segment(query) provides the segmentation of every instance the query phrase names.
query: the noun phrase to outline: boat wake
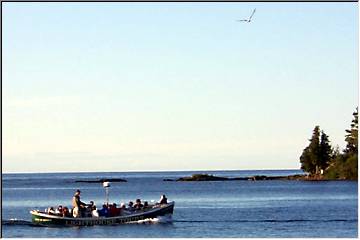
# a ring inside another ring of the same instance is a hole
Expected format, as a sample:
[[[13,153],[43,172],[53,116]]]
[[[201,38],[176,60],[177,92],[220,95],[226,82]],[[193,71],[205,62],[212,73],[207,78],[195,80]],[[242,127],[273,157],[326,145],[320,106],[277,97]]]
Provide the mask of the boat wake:
[[[153,224],[170,223],[172,222],[172,218],[171,215],[166,215],[168,216],[159,216],[155,218],[149,218],[141,220],[135,221],[133,221],[126,224]]]

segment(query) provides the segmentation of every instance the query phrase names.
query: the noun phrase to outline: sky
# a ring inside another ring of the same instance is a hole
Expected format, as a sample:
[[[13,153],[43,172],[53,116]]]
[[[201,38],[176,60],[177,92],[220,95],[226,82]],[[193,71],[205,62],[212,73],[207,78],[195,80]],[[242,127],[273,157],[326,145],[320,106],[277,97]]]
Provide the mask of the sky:
[[[354,110],[358,105],[358,3],[340,3],[228,3],[38,3],[4,2],[2,6],[2,172],[153,171],[202,170],[300,169],[299,157],[309,142],[313,129],[317,124],[329,137],[332,145],[344,148],[345,129],[349,128]],[[255,7],[256,11],[250,23],[235,21],[248,17]]]

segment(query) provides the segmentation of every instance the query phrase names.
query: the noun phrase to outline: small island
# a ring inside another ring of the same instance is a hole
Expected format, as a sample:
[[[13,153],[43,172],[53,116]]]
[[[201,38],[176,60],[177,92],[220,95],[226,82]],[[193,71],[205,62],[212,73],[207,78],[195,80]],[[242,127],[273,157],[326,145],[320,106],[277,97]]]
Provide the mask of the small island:
[[[244,177],[236,177],[232,178],[226,177],[221,177],[208,174],[193,174],[192,176],[186,177],[181,177],[175,180],[173,179],[163,179],[163,181],[245,181],[243,180],[247,181],[268,180],[313,180],[308,176],[304,174],[305,175],[298,174],[300,175],[280,176],[271,176],[259,175]]]
[[[95,183],[112,182],[127,182],[127,180],[119,178],[101,178],[103,179],[87,180],[77,180],[74,182],[83,183]]]
[[[192,176],[188,177],[182,177],[177,179],[176,181],[223,181],[230,180],[229,178],[213,176],[214,175],[202,174],[193,174]]]

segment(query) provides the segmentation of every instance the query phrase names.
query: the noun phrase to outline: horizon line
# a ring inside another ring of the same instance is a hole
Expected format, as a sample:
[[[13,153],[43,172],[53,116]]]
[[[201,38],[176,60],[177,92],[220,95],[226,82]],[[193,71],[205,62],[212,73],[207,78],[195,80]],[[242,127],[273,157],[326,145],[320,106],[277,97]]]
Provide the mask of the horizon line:
[[[288,170],[302,170],[299,168],[281,168],[277,169],[206,169],[182,170],[134,170],[114,171],[53,171],[45,172],[47,171],[41,172],[31,172],[33,171],[25,172],[6,172],[2,171],[2,174],[34,174],[36,173],[41,174],[45,174],[50,173],[48,174],[55,173],[141,173],[162,172],[184,172],[205,171],[209,172],[222,171],[267,171]]]

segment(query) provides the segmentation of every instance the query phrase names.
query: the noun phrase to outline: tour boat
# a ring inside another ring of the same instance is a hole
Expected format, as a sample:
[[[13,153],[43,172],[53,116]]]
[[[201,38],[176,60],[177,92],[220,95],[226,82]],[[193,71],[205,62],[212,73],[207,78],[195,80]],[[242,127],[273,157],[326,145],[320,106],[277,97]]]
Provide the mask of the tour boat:
[[[136,210],[130,213],[123,213],[118,216],[110,217],[76,217],[78,218],[70,217],[64,217],[55,215],[51,215],[45,212],[42,212],[38,210],[34,210],[30,211],[32,217],[32,221],[37,224],[42,225],[53,225],[76,226],[106,225],[120,224],[139,221],[140,220],[151,219],[156,218],[160,216],[171,216],[173,213],[175,202],[173,201],[165,204],[157,204],[141,210]]]

